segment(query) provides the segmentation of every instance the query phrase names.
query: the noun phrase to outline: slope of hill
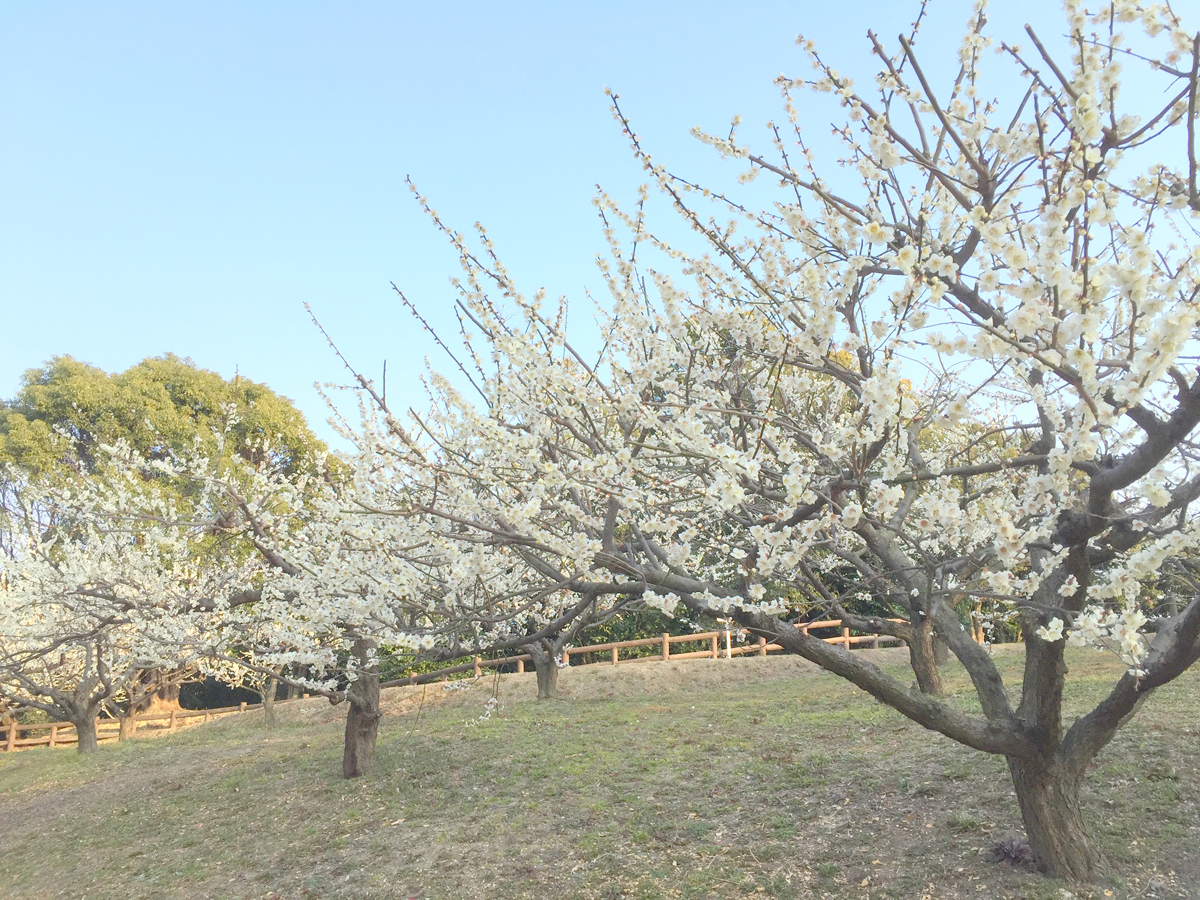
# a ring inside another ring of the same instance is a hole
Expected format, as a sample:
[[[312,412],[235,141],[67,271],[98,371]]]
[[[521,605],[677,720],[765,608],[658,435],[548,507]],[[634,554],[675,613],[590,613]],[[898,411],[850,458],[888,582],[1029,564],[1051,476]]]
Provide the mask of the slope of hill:
[[[562,673],[563,700],[536,704],[532,674],[388,691],[375,774],[353,783],[340,779],[341,711],[315,699],[288,705],[272,731],[250,716],[230,718],[162,739],[106,747],[90,759],[65,751],[31,751],[0,758],[0,894],[15,898],[343,898],[347,900],[555,897],[600,900],[623,898],[1010,898],[1064,900],[1063,885],[987,857],[997,845],[1020,834],[1019,816],[1002,760],[984,757],[924,731],[840,680],[791,657],[588,666]],[[1087,782],[1087,818],[1114,865],[1110,886],[1068,889],[1074,898],[1200,898],[1200,725],[1196,717],[1200,672],[1159,691],[1099,759]],[[1071,657],[1080,706],[1102,693],[1120,664],[1091,652]],[[949,671],[948,681],[965,709],[974,703],[962,671]],[[997,649],[1008,679],[1020,678],[1020,649]],[[899,672],[903,651],[865,651]],[[482,718],[493,689],[501,702],[496,714]]]

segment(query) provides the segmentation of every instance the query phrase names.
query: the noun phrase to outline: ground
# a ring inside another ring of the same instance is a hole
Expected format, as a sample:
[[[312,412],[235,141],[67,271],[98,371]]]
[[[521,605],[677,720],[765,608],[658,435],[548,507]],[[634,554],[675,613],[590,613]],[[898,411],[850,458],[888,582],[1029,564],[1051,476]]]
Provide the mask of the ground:
[[[1112,862],[1108,883],[1094,887],[1063,885],[988,856],[998,843],[1021,836],[1019,816],[1003,763],[925,731],[842,681],[792,657],[591,665],[561,673],[562,700],[538,703],[532,674],[387,691],[375,773],[350,783],[340,778],[342,710],[315,699],[280,706],[280,726],[267,730],[256,713],[236,716],[155,740],[134,740],[82,759],[74,751],[45,749],[0,756],[0,895],[13,898],[224,898],[382,900],[693,898],[963,898],[1200,900],[1200,672],[1157,692],[1095,764],[1088,777],[1084,808],[1094,835]],[[1101,697],[1121,665],[1099,653],[1072,654],[1070,703],[1077,711]],[[973,705],[965,674],[951,665],[946,677],[957,704]],[[1010,683],[1020,679],[1020,649],[1001,646],[996,654]],[[864,651],[900,674],[904,651]],[[502,705],[490,719],[480,719],[494,688]]]

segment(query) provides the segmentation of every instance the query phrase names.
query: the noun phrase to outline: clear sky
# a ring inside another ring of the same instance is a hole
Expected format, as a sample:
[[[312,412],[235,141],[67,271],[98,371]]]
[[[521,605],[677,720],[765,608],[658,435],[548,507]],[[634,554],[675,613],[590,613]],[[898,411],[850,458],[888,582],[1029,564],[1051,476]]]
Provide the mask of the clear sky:
[[[523,285],[578,297],[600,283],[592,260],[603,244],[590,200],[596,183],[627,199],[643,178],[609,112],[603,87],[612,86],[650,149],[673,170],[702,177],[723,165],[687,135],[693,125],[721,131],[735,112],[744,115],[743,137],[758,139],[760,124],[780,114],[773,76],[810,72],[793,42],[798,32],[814,38],[839,69],[869,76],[867,28],[891,39],[910,22],[919,4],[900,0],[802,0],[798,2],[415,3],[195,2],[104,4],[0,1],[0,398],[15,394],[22,371],[65,353],[112,371],[169,351],[230,377],[236,370],[294,399],[324,437],[326,411],[312,383],[345,381],[345,374],[303,311],[308,301],[351,361],[373,376],[388,359],[389,394],[410,389],[434,349],[397,304],[389,284],[396,281],[435,323],[448,327],[454,259],[404,187],[409,175],[451,224],[463,229],[482,219]],[[935,0],[923,46],[950,64],[969,3]],[[1005,0],[995,5],[996,34],[1018,40],[1025,19],[1052,34],[1060,21],[1053,3]],[[816,133],[831,119],[826,110],[813,122]]]

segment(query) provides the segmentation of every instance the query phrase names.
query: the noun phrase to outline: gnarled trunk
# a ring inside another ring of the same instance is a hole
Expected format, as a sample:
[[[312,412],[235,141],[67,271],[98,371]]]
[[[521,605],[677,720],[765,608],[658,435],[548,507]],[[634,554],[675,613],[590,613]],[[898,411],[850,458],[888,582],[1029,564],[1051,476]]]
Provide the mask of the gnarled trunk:
[[[180,693],[183,681],[187,678],[188,672],[179,670],[171,671],[160,669],[141,670],[126,688],[128,700],[126,711],[127,716],[146,714],[157,715],[181,710]]]
[[[1021,810],[1028,840],[1042,871],[1051,876],[1073,881],[1095,881],[1099,875],[1099,859],[1091,843],[1082,819],[1080,804],[1080,777],[1067,772],[1055,761],[1009,758],[1009,767]]]
[[[908,641],[910,663],[916,677],[918,687],[921,693],[936,696],[943,694],[944,690],[938,669],[938,664],[932,620],[923,617],[913,623]]]
[[[354,643],[354,654],[359,662],[359,675],[346,693],[350,706],[347,716],[343,762],[343,776],[348,779],[362,776],[369,773],[372,764],[381,714],[380,701],[380,680],[377,665],[369,659],[375,645],[372,641],[360,639]]]
[[[532,657],[537,677],[538,700],[555,699],[557,695],[558,666],[553,653],[540,644],[532,643],[521,648]]]
[[[274,727],[277,721],[274,709],[278,682],[272,677],[262,689],[260,694],[262,701],[262,709],[264,716],[264,724],[268,727]]]
[[[372,698],[369,685],[356,685],[352,692],[346,725],[343,764],[343,777],[349,779],[368,774],[372,765],[380,717],[378,677],[366,676],[367,680],[374,682],[374,690]]]
[[[181,683],[173,681],[167,681],[151,697],[147,711],[155,714],[168,713],[173,710],[177,711],[182,709],[180,701]]]
[[[118,741],[124,741],[133,737],[137,728],[137,716],[168,714],[182,709],[179,698],[182,684],[181,680],[187,673],[183,671],[169,671],[161,669],[141,670],[125,689],[127,701],[119,715],[119,726]]]
[[[82,754],[89,754],[95,752],[98,748],[96,721],[96,709],[86,710],[83,715],[74,716],[69,719],[75,727],[78,739],[77,751]]]
[[[131,712],[119,717],[119,724],[118,741],[122,742],[131,738],[136,730],[137,722],[137,712]]]

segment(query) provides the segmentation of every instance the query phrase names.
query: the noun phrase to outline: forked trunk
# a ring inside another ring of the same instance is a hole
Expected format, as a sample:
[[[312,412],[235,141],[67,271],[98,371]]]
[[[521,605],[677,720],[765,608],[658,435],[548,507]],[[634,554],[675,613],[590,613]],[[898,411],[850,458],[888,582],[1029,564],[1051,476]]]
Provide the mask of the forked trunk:
[[[932,621],[927,618],[923,618],[912,626],[912,632],[908,642],[910,657],[910,663],[916,677],[918,688],[922,694],[937,696],[943,694],[944,690],[938,669],[938,665]]]
[[[1061,766],[1039,759],[1031,760],[1010,758],[1008,762],[1029,842],[1040,868],[1050,876],[1072,881],[1095,881],[1099,875],[1099,859],[1091,844],[1083,822],[1080,806],[1080,778],[1064,772]]]
[[[380,701],[380,679],[377,666],[368,662],[369,651],[374,648],[373,642],[357,640],[353,650],[360,663],[359,676],[346,693],[350,706],[347,716],[343,762],[343,777],[349,779],[368,774],[372,764],[381,714]]]
[[[80,754],[89,754],[95,752],[98,748],[96,721],[96,716],[89,714],[70,719],[75,727],[78,739],[77,749]]]
[[[558,666],[553,654],[540,644],[530,644],[522,647],[532,658],[536,672],[538,691],[537,700],[553,699],[557,697]]]

